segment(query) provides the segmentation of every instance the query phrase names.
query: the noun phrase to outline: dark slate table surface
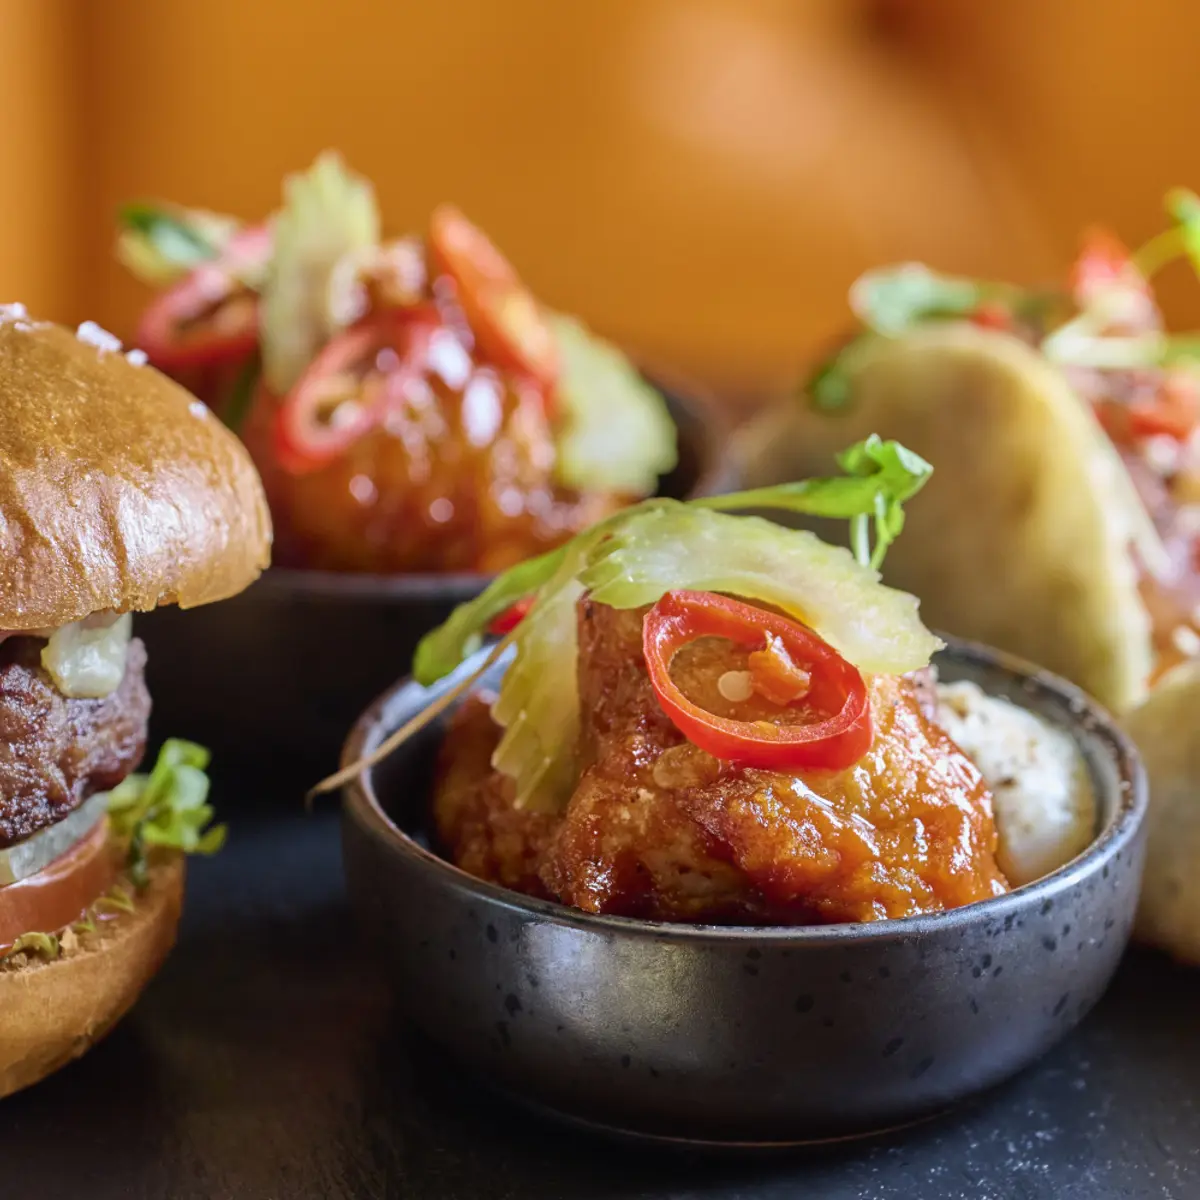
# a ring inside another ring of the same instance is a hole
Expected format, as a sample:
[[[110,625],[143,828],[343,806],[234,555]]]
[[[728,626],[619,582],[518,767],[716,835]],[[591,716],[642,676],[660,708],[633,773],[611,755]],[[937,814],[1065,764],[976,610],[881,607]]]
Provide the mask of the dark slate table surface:
[[[550,1200],[782,1200],[801,1195],[830,1200],[991,1200],[1177,1200],[1200,1195],[1200,972],[1190,974],[1147,952],[1130,954],[1107,998],[1065,1044],[1025,1075],[936,1122],[879,1140],[778,1157],[716,1161],[601,1144],[537,1121],[494,1100],[403,1026],[367,948],[357,938],[344,902],[337,817],[331,806],[310,817],[245,775],[224,780],[217,793],[234,825],[226,851],[193,867],[181,944],[131,1016],[93,1053],[35,1089],[0,1102],[0,1195],[30,1200]]]

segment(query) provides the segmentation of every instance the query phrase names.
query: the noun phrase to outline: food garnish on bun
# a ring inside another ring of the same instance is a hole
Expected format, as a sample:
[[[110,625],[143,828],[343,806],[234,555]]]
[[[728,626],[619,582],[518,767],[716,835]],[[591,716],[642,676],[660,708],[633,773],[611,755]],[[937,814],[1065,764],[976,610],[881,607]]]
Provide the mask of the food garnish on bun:
[[[134,774],[145,752],[151,703],[144,679],[146,649],[131,633],[132,613],[175,602],[184,608],[233,596],[253,581],[270,560],[271,528],[261,484],[245,451],[205,407],[92,322],[72,330],[30,318],[21,304],[0,305],[0,1013],[0,1097],[33,1083],[85,1051],[127,1011],[173,944],[182,901],[185,852],[211,853],[221,845],[224,829],[210,826],[206,750],[189,742],[168,739],[149,774]]]

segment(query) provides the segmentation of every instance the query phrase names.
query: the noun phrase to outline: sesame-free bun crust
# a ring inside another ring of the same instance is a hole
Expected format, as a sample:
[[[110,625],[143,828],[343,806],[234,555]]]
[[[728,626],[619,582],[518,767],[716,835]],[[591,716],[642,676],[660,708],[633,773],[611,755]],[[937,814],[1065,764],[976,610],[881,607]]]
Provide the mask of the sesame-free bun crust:
[[[235,595],[253,581],[270,560],[271,525],[262,486],[244,447],[206,408],[152,367],[132,365],[120,351],[100,349],[60,326],[0,315],[0,630],[51,628],[103,611],[144,611],[172,602],[187,608]]]
[[[162,963],[174,942],[182,905],[185,871],[183,855],[173,854],[152,867],[148,888],[136,894],[134,909],[98,926],[96,934],[86,934],[57,960],[0,969],[0,1098],[34,1084],[86,1052],[129,1010]]]

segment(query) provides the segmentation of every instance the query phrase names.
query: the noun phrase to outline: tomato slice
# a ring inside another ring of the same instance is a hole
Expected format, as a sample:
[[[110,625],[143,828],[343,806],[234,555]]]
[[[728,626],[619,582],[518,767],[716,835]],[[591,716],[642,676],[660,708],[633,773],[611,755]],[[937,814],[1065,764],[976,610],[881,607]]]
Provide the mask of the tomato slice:
[[[258,296],[245,280],[262,270],[271,252],[271,233],[265,225],[242,231],[233,237],[218,259],[200,264],[187,277],[158,296],[146,310],[139,325],[135,341],[155,365],[168,372],[243,360],[256,349],[258,338]]]
[[[92,904],[113,887],[122,870],[120,856],[110,840],[107,820],[101,820],[87,836],[36,875],[0,888],[0,954],[10,948],[16,939],[27,933],[55,934],[79,919]]]
[[[557,341],[536,299],[520,280],[514,268],[489,239],[455,207],[442,204],[432,214],[430,230],[430,252],[435,264],[454,284],[456,295],[482,356],[498,366],[526,374],[548,391],[556,385],[560,369]]]
[[[437,328],[436,314],[425,308],[418,313],[386,313],[370,317],[334,338],[323,348],[279,406],[275,415],[275,451],[282,466],[294,475],[315,470],[339,457],[354,443],[380,424],[390,407],[402,401],[406,389],[425,368],[432,337]]]
[[[873,732],[869,698],[862,674],[815,633],[791,619],[716,594],[692,591],[667,592],[648,613],[643,624],[643,651],[654,691],[665,714],[690,742],[718,758],[738,765],[771,769],[843,769],[858,761],[871,747]],[[688,643],[707,636],[721,637],[756,651],[771,649],[773,637],[796,669],[808,674],[807,702],[828,715],[808,723],[793,724],[735,720],[710,713],[687,698],[671,677],[670,667],[675,654]]]

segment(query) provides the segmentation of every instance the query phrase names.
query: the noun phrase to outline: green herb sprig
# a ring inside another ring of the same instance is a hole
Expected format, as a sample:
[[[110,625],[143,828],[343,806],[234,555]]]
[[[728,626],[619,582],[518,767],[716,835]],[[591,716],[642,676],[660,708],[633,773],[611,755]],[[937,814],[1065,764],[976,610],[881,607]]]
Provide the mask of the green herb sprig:
[[[208,803],[209,780],[205,772],[211,756],[205,747],[179,739],[168,739],[163,745],[151,773],[130,775],[109,794],[109,818],[115,833],[129,841],[128,874],[137,887],[144,888],[148,882],[147,854],[150,847],[161,846],[191,854],[212,855],[224,844],[227,833],[225,825],[209,826],[215,811]]]
[[[1066,313],[1074,300],[1065,289],[1032,289],[1010,284],[980,281],[939,274],[922,265],[909,263],[866,272],[851,288],[850,305],[864,328],[835,355],[821,363],[804,382],[802,392],[815,408],[835,412],[851,402],[854,377],[876,339],[897,337],[928,322],[967,318],[988,305],[997,305],[1016,321],[1043,330],[1056,313]],[[1038,344],[1043,355],[1060,365],[1113,371],[1200,364],[1200,333],[1170,334],[1155,329],[1126,335],[1111,332],[1134,303],[1144,303],[1144,297],[1131,295],[1130,286],[1119,281],[1092,299],[1087,307],[1043,334]],[[1200,276],[1200,196],[1178,187],[1167,194],[1165,207],[1172,224],[1129,255],[1134,277],[1145,284],[1171,263],[1185,257]]]

